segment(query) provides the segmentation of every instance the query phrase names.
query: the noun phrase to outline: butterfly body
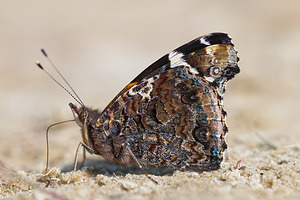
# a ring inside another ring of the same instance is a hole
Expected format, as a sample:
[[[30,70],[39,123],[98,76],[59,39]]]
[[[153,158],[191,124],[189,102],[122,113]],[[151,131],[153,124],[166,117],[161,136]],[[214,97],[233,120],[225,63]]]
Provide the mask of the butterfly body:
[[[82,129],[83,143],[90,152],[103,156],[106,160],[127,165],[133,164],[137,162],[143,165],[150,166],[181,168],[193,168],[201,170],[211,170],[218,169],[223,159],[223,154],[227,147],[225,137],[227,132],[226,113],[223,108],[223,96],[227,82],[239,72],[237,54],[228,35],[221,33],[213,33],[198,38],[178,48],[160,59],[146,69],[122,90],[106,108],[101,112],[83,106],[79,108],[72,104],[70,106],[78,124]]]

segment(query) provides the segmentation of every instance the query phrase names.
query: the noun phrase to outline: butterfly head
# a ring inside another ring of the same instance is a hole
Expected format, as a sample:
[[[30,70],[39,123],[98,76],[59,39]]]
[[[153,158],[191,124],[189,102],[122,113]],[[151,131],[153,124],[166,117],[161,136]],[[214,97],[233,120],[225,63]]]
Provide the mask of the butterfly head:
[[[83,107],[77,108],[74,104],[70,103],[69,104],[69,105],[72,111],[74,118],[76,122],[79,126],[80,127],[82,128],[87,121],[89,114],[89,109],[86,109],[88,108],[81,106]]]
[[[79,126],[81,128],[81,132],[83,141],[84,144],[92,149],[93,149],[93,145],[91,144],[89,135],[88,130],[88,125],[90,124],[90,120],[93,119],[94,114],[98,112],[93,111],[89,108],[87,108],[84,106],[82,106],[78,108],[73,104],[71,103],[69,103],[69,105],[72,111],[76,122]]]

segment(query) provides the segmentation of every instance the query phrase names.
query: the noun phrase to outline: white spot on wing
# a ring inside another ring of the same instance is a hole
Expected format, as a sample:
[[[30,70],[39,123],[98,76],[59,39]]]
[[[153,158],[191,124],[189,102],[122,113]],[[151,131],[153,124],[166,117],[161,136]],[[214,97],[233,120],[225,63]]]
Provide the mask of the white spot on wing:
[[[208,77],[204,76],[204,77],[207,81],[212,82],[215,80],[213,77]]]
[[[154,77],[147,79],[148,82],[147,85],[146,85],[138,91],[134,92],[133,89],[136,87],[138,87],[138,85],[133,86],[133,87],[128,90],[128,94],[131,96],[137,95],[137,94],[143,97],[141,98],[143,99],[147,98],[149,99],[151,98],[150,93],[152,92],[153,88]],[[148,92],[145,92],[146,91]]]
[[[190,71],[195,74],[199,74],[198,70],[195,68],[190,68]]]
[[[219,83],[219,87],[217,89],[218,94],[223,97],[223,95],[226,89],[227,83],[228,82],[224,79]],[[223,104],[223,99],[222,101],[222,106]]]
[[[191,72],[195,74],[199,74],[198,70],[197,69],[192,67],[191,65],[187,63],[185,59],[183,58],[184,56],[184,54],[176,51],[171,51],[173,52],[170,52],[168,57],[171,63],[170,68],[174,68],[180,66],[185,66],[189,68]]]
[[[207,45],[211,45],[208,41],[204,40],[206,39],[202,37],[201,39],[200,37],[200,42],[203,44]]]
[[[168,57],[171,62],[175,61],[183,57],[185,55],[183,53],[175,52],[177,51],[173,51],[169,53],[169,57]]]

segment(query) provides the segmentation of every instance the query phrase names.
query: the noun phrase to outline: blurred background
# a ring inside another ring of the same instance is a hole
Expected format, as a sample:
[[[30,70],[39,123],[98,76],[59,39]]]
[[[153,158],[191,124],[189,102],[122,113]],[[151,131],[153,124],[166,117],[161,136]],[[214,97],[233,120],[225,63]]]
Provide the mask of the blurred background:
[[[238,0],[216,1],[191,0],[185,1],[170,0],[162,1],[113,1],[93,0],[81,1],[61,0],[44,1],[38,0],[16,1],[0,0],[0,7],[0,154],[0,162],[14,169],[29,171],[41,171],[44,167],[46,158],[45,129],[53,123],[74,118],[67,104],[75,101],[34,65],[38,59],[53,75],[57,77],[39,50],[43,47],[85,103],[94,108],[103,109],[121,89],[144,69],[162,56],[192,39],[211,32],[225,32],[230,34],[239,53],[241,73],[228,84],[225,96],[225,109],[228,113],[229,133],[227,137],[229,152],[246,152],[257,148],[261,150],[262,137],[275,146],[292,145],[300,142],[299,135],[300,126],[298,117],[299,113],[300,33],[300,2],[291,0],[260,0],[242,1]],[[80,131],[75,123],[69,123],[52,129],[50,133],[50,165],[60,167],[73,162],[75,150],[80,140]]]

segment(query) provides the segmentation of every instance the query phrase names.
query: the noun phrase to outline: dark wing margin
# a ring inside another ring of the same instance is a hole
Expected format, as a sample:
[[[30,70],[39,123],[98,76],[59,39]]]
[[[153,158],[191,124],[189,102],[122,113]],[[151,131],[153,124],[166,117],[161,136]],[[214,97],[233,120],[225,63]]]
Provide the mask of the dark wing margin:
[[[165,55],[155,62],[148,67],[143,71],[132,81],[131,82],[131,83],[135,82],[139,82],[145,78],[150,76],[149,75],[158,70],[164,66],[166,66],[170,64],[170,61],[168,57],[169,54],[167,54]]]
[[[187,55],[191,53],[199,50],[211,45],[219,44],[223,44],[227,45],[234,46],[232,42],[231,43],[231,38],[228,34],[224,33],[210,33],[212,34],[205,35],[198,38],[188,43],[187,43],[176,49],[175,50],[175,51],[183,53],[185,55]]]
[[[234,46],[229,35],[225,33],[211,33],[206,35],[198,37],[190,42],[183,45],[173,51],[174,52],[179,52],[183,54],[184,56],[196,51],[200,50],[208,46],[218,44],[224,44],[232,46]],[[164,71],[170,67],[170,63],[169,54],[166,54],[158,60],[152,64],[138,75],[134,80],[129,83],[133,83],[136,82],[138,83],[144,79],[146,79],[155,75],[156,74]]]

